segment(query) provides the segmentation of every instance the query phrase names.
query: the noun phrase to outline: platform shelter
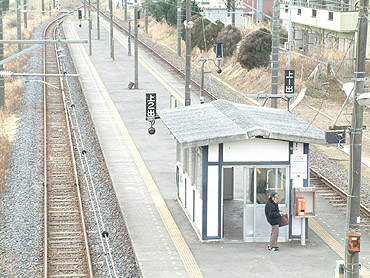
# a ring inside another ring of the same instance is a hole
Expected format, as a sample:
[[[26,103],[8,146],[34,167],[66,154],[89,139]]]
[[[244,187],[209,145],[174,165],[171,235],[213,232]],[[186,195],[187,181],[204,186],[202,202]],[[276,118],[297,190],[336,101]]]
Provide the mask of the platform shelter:
[[[268,242],[270,235],[270,227],[264,215],[264,207],[270,193],[275,190],[280,194],[279,207],[290,216],[290,225],[280,229],[279,242],[301,237],[302,228],[301,221],[293,212],[293,203],[292,196],[295,188],[309,187],[309,144],[325,144],[325,133],[304,121],[288,111],[233,103],[225,100],[217,100],[208,104],[158,111],[160,118],[177,140],[176,179],[178,194],[178,200],[199,237],[203,241],[215,240],[255,242]]]

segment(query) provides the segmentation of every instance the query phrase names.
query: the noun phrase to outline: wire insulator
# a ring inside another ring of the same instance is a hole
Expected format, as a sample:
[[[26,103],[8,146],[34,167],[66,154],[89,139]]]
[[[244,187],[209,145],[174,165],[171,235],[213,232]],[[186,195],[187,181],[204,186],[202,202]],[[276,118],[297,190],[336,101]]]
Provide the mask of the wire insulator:
[[[9,71],[0,71],[0,76],[3,77],[9,77],[13,75],[13,72]]]

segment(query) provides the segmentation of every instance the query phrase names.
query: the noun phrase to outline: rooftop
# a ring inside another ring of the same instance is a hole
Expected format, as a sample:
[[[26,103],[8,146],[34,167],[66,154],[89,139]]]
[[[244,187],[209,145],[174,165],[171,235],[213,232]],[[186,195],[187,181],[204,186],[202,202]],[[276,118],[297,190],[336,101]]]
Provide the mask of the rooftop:
[[[296,142],[320,144],[325,144],[325,136],[324,132],[304,121],[288,111],[284,110],[233,103],[225,100],[217,100],[210,103],[196,106],[188,106],[183,108],[164,110],[158,111],[159,116],[170,131],[175,137],[185,148],[189,147],[202,146],[246,139],[252,139],[256,137]]]

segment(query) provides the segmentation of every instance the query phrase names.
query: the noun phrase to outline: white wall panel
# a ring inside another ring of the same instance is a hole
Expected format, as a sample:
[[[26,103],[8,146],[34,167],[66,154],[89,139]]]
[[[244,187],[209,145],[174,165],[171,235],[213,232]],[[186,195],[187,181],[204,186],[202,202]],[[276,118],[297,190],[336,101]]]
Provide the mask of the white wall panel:
[[[219,145],[217,144],[213,144],[215,145],[209,145],[208,152],[208,161],[211,162],[218,162],[219,158]]]
[[[189,215],[191,219],[193,219],[193,215],[194,207],[193,208],[194,203],[193,196],[194,188],[190,183],[190,179],[189,179],[187,184],[186,193],[186,205],[188,212]]]
[[[257,161],[255,162],[264,161],[289,161],[289,142],[283,141],[263,139],[256,138],[256,139],[224,143],[223,153],[224,152],[223,158],[224,162],[250,162]]]
[[[202,228],[203,210],[202,212],[203,203],[198,192],[195,192],[195,225],[198,230],[201,236],[202,232]]]
[[[218,236],[218,210],[219,204],[218,199],[219,201],[218,194],[219,196],[218,181],[219,176],[218,173],[218,166],[209,166],[208,169],[208,183],[207,206],[207,236],[210,237]]]

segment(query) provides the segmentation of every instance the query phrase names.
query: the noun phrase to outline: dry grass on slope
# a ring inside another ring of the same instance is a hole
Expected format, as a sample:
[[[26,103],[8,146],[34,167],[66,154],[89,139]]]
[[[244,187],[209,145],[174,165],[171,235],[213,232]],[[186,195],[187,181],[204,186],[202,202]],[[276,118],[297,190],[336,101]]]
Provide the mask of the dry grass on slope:
[[[12,149],[12,143],[16,134],[17,126],[17,120],[16,113],[20,97],[23,92],[22,83],[22,79],[19,77],[11,78],[6,76],[5,81],[5,107],[0,112],[0,196],[5,184],[5,177]],[[36,13],[29,13],[27,19],[27,28],[24,28],[22,16],[22,39],[30,39],[33,31],[43,22],[50,18],[48,14],[41,16]],[[16,14],[14,13],[3,18],[4,34],[4,40],[12,40],[17,38],[16,25]],[[13,60],[5,64],[5,70],[13,72],[24,72],[29,55],[23,55],[17,60]],[[18,46],[15,44],[7,44],[4,48],[4,57],[9,57],[18,52]],[[42,9],[36,5],[28,8],[32,10]],[[31,46],[29,45],[22,45],[22,50]]]

